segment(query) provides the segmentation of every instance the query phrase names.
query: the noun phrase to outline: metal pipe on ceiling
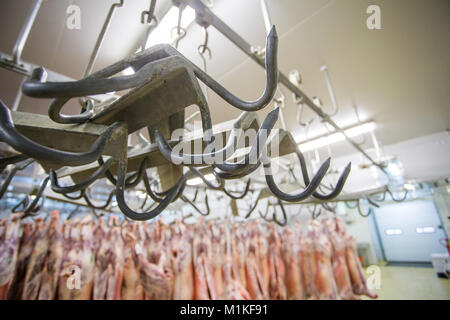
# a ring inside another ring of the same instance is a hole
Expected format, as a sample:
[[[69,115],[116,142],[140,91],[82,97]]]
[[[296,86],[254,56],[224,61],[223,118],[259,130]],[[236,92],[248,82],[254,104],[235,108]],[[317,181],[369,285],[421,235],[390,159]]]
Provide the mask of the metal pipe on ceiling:
[[[213,26],[261,67],[265,68],[265,63],[264,59],[255,54],[251,45],[219,18],[208,8],[203,4],[201,0],[192,0],[188,3],[196,12],[196,21],[203,26]],[[305,104],[321,118],[332,126],[336,131],[341,133],[351,145],[375,166],[379,167],[382,171],[386,173],[385,169],[380,163],[376,162],[373,158],[345,133],[343,129],[341,128],[319,107],[299,88],[289,81],[289,78],[280,71],[279,72],[279,81],[289,90],[297,96],[303,98],[303,103]],[[271,22],[267,12],[265,19],[265,21]]]

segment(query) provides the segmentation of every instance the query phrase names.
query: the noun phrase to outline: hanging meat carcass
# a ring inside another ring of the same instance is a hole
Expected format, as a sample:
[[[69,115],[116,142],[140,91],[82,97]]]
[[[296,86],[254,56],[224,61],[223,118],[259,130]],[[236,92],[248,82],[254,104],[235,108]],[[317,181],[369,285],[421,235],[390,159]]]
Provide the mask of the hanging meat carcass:
[[[375,294],[368,289],[356,251],[355,240],[346,231],[343,221],[337,218],[310,221],[306,233],[298,222],[282,230],[277,226],[256,221],[231,224],[228,220],[218,223],[201,219],[194,225],[187,225],[180,220],[170,226],[157,221],[151,225],[144,222],[120,223],[118,217],[110,216],[108,225],[102,217],[95,221],[90,217],[66,219],[60,228],[58,211],[53,211],[47,225],[43,218],[29,218],[21,223],[18,214],[0,221],[1,253],[12,253],[1,257],[0,270],[4,284],[2,288],[2,298],[45,299],[121,299],[125,300],[154,299],[359,299],[362,294],[375,298]]]
[[[38,298],[41,282],[42,282],[43,270],[46,260],[47,254],[49,247],[49,233],[50,227],[47,228],[46,224],[43,223],[38,225],[39,236],[32,251],[30,259],[27,268],[24,280],[24,288],[22,294],[22,300],[34,300]]]
[[[199,223],[195,227],[193,242],[193,258],[194,270],[195,292],[195,299],[200,300],[213,300],[218,298],[214,274],[212,267],[212,247],[211,240],[208,236],[208,230],[203,219],[199,219]]]
[[[136,249],[136,251],[141,281],[145,293],[146,299],[155,300],[165,300],[172,299],[173,289],[173,273],[170,260],[168,254],[171,251],[166,247],[168,243],[165,239],[166,233],[166,226],[160,227],[159,222],[155,222],[153,230],[149,230],[148,226],[145,231],[147,235],[143,242],[138,243],[134,237],[130,237]]]
[[[47,235],[49,247],[45,261],[44,267],[42,272],[40,289],[38,299],[41,300],[53,300],[56,294],[57,284],[63,253],[63,242],[60,224],[60,217],[58,211],[52,211],[50,221],[49,228],[47,232]]]
[[[19,246],[20,224],[20,214],[11,215],[11,218],[2,220],[0,226],[3,230],[0,236],[0,300],[6,299],[8,295],[8,291],[14,276],[15,272]]]
[[[299,244],[296,240],[298,237],[294,235],[294,231],[285,228],[283,232],[282,251],[284,264],[286,268],[285,280],[286,286],[286,291],[287,299],[292,300],[300,300],[304,299],[304,294],[303,283],[301,273],[301,266],[300,261],[301,257],[301,253]]]
[[[248,226],[248,234],[246,238],[246,257],[245,262],[246,278],[247,288],[249,292],[252,299],[259,300],[268,299],[269,296],[268,287],[264,278],[260,261],[258,246],[258,242],[256,240],[256,231],[253,225]]]
[[[60,299],[87,300],[91,298],[91,293],[93,285],[94,274],[95,258],[92,246],[93,228],[93,223],[91,218],[87,216],[79,222],[74,223],[71,227],[71,234],[69,248],[66,248],[67,252],[66,260],[64,258],[61,268],[61,272],[58,286]]]
[[[174,288],[173,299],[178,300],[189,300],[194,299],[194,276],[192,258],[192,238],[187,231],[186,227],[179,221],[177,221],[172,239],[172,244],[171,255],[174,272]]]
[[[269,246],[268,252],[269,260],[269,272],[270,276],[269,287],[269,298],[276,300],[285,300],[287,296],[286,296],[285,273],[285,266],[282,258],[281,251],[280,238],[278,232],[273,225],[273,224],[269,225],[270,233],[268,240]]]
[[[337,225],[338,231],[345,242],[345,255],[349,273],[350,277],[352,283],[353,291],[356,295],[365,295],[373,299],[377,298],[377,294],[370,291],[367,286],[365,278],[363,274],[361,263],[358,256],[356,246],[356,241],[354,237],[347,233],[344,224],[342,220],[338,220]]]
[[[328,231],[329,238],[331,242],[333,250],[332,251],[332,262],[333,272],[336,284],[337,290],[338,295],[340,299],[359,299],[359,297],[353,293],[353,290],[349,272],[346,260],[346,244],[345,239],[342,235],[342,233],[339,233],[337,229],[336,219],[329,219],[326,223]]]
[[[140,280],[140,275],[138,265],[137,256],[135,252],[135,248],[133,244],[128,241],[125,241],[123,250],[124,254],[123,267],[123,278],[121,290],[121,300],[143,300],[144,296],[144,290]],[[138,239],[139,243],[145,236],[141,222],[136,222],[138,223],[131,224],[126,228],[126,232],[131,234]]]

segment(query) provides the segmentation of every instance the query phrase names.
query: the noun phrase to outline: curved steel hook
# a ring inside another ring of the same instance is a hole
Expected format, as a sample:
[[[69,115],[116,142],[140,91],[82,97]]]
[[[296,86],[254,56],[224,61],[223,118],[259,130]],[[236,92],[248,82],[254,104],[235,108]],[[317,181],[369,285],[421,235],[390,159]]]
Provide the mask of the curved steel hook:
[[[25,213],[20,217],[23,218],[24,218],[31,215],[35,210],[38,203],[47,185],[50,178],[48,176],[42,180],[38,190],[34,199],[26,207],[23,211]]]
[[[75,209],[71,211],[67,217],[67,220],[70,220],[79,209],[80,206],[78,205],[74,208]]]
[[[33,72],[30,80],[23,83],[22,88],[23,93],[31,97],[44,98],[56,98],[51,103],[48,110],[49,117],[55,122],[68,124],[73,123],[83,123],[89,120],[93,115],[92,110],[87,110],[80,114],[74,115],[65,115],[60,113],[64,105],[73,97],[81,97],[134,88],[139,86],[149,81],[154,73],[160,73],[165,64],[160,62],[169,58],[163,58],[146,64],[137,70],[132,75],[128,75],[112,77],[109,77],[131,66],[132,59],[146,59],[145,55],[139,53],[96,72],[78,81],[54,82],[43,82],[46,72],[44,68],[36,68]]]
[[[15,165],[7,175],[3,182],[2,186],[0,188],[0,199],[1,199],[7,190],[13,178],[16,174],[17,172],[22,170],[24,169],[32,163],[35,161],[32,159],[25,161],[24,163]]]
[[[72,200],[77,200],[82,198],[85,193],[85,189],[82,190],[81,189],[79,195],[72,196],[66,193],[62,193],[64,197],[65,197]]]
[[[380,206],[376,203],[370,199],[371,198],[367,196],[365,197],[366,199],[369,203],[370,204],[378,208],[380,208]]]
[[[317,204],[315,204],[312,212],[308,207],[308,210],[311,214],[312,215],[312,219],[314,219],[318,218],[321,214],[321,208],[318,207]],[[318,210],[316,213],[316,209],[318,208]]]
[[[154,191],[151,188],[148,176],[146,172],[144,170],[144,177],[143,182],[144,180],[144,186],[148,195],[151,197],[154,202],[159,202],[163,201],[163,198],[158,197]]]
[[[197,176],[210,188],[214,190],[223,190],[224,186],[224,184],[223,180],[217,177],[215,173],[213,173],[217,181],[217,185],[212,184],[200,171],[195,168],[191,167],[189,167],[189,169],[193,174]]]
[[[250,164],[245,167],[245,168],[241,169],[236,172],[226,172],[221,170],[217,168],[214,168],[214,174],[221,179],[229,180],[230,179],[239,179],[247,176],[257,170],[260,166],[262,162],[259,160],[254,164]]]
[[[369,215],[373,212],[373,208],[371,207],[369,207],[367,212],[366,214],[362,212],[360,201],[358,201],[357,208],[358,212],[361,216],[367,218],[365,217],[369,217]]]
[[[243,112],[235,122],[226,145],[222,149],[215,151],[213,143],[208,144],[207,149],[212,149],[212,152],[199,154],[180,154],[173,152],[172,148],[162,134],[157,130],[155,130],[155,139],[160,151],[167,160],[175,164],[182,164],[188,166],[195,166],[210,165],[215,163],[218,161],[222,161],[235,152],[240,138],[242,134],[242,123],[250,114],[247,112]]]
[[[325,203],[321,203],[321,206],[326,210],[330,212],[335,214],[336,207],[334,207],[334,208],[329,205],[330,204]]]
[[[259,129],[256,137],[252,144],[249,152],[245,156],[242,160],[235,163],[228,163],[224,161],[223,163],[214,165],[214,168],[218,168],[222,171],[234,173],[238,173],[254,167],[250,162],[254,162],[257,164],[262,154],[265,149],[266,142],[270,134],[270,133],[278,119],[279,113],[279,107],[277,107],[267,115]]]
[[[167,195],[162,201],[158,203],[157,207],[152,210],[148,212],[139,213],[134,211],[130,208],[126,204],[124,192],[125,188],[125,177],[127,164],[126,160],[120,160],[119,163],[118,175],[118,179],[116,189],[116,200],[121,211],[129,218],[133,220],[143,221],[151,219],[159,215],[179,194],[184,189],[187,180],[185,174],[176,185]]]
[[[82,190],[86,188],[94,182],[102,175],[105,173],[115,160],[112,158],[110,158],[91,175],[86,179],[80,183],[69,186],[61,186],[58,184],[58,180],[56,172],[52,169],[50,169],[50,174],[51,188],[54,192],[59,193],[71,193]]]
[[[349,203],[351,202],[344,201],[344,202],[347,206],[348,208],[353,209],[357,207],[359,200],[358,202],[357,200],[355,205],[350,205]]]
[[[269,203],[268,204],[264,215],[258,210],[260,217],[262,218],[267,222],[274,222],[279,225],[283,227],[287,225],[287,214],[283,205],[280,199],[277,199],[279,205],[281,209],[283,217],[283,221],[280,221],[277,216],[277,211],[275,207]],[[268,211],[270,206],[272,206],[274,210],[273,214],[271,219],[268,218]]]
[[[261,97],[254,101],[245,101],[233,95],[215,80],[198,67],[194,65],[194,72],[199,79],[226,101],[233,106],[244,111],[256,111],[263,108],[270,103],[276,91],[278,82],[278,67],[277,63],[278,45],[278,38],[275,26],[272,27],[266,39],[265,61],[266,77],[266,87]]]
[[[224,187],[223,189],[223,192],[228,196],[233,199],[240,199],[244,198],[247,194],[250,188],[251,180],[252,179],[248,179],[246,186],[243,192],[239,195],[233,195],[231,192],[231,191],[227,191]],[[235,191],[233,191],[233,192],[237,192]]]
[[[22,204],[24,208],[26,208],[30,202],[30,198],[31,199],[29,195],[26,195],[23,199],[12,208],[11,211],[14,213],[20,212],[21,211],[17,209],[21,206]]]
[[[147,166],[147,162],[148,160],[146,156],[141,162],[138,171],[137,171],[126,178],[125,183],[125,187],[126,189],[135,187],[142,180],[145,175],[145,171]],[[107,169],[104,173],[106,177],[113,185],[117,185],[117,181],[113,174],[111,173],[109,169]],[[101,167],[105,165],[105,163],[101,156],[97,161]]]
[[[255,202],[251,208],[249,210],[245,216],[245,219],[248,219],[251,215],[257,206],[261,198],[260,199],[261,193],[261,191],[259,191],[259,193]]]
[[[60,112],[65,103],[72,97],[80,97],[133,88],[149,81],[152,74],[160,72],[164,65],[161,61],[172,56],[180,56],[193,70],[195,75],[204,83],[230,104],[244,111],[255,111],[264,108],[272,99],[276,91],[278,80],[277,53],[278,39],[274,25],[266,38],[266,87],[261,97],[255,101],[245,101],[240,99],[232,94],[206,73],[169,45],[161,45],[136,54],[94,73],[79,81],[57,82],[44,82],[45,71],[42,67],[34,70],[30,80],[23,83],[22,90],[27,96],[45,98],[58,98],[53,100],[49,108],[49,115],[52,120],[61,123],[83,123],[90,119],[93,113],[88,110],[78,115],[62,115]],[[133,64],[138,65],[148,61],[132,75],[112,77],[111,76],[122,71]],[[162,49],[166,51],[166,58],[158,56],[159,60],[151,55],[156,49]],[[154,61],[148,62],[152,57]]]
[[[409,192],[409,190],[405,190],[405,192],[403,196],[403,197],[396,199],[393,195],[393,194],[389,188],[385,188],[388,190],[386,190],[394,202],[404,202],[402,201],[406,200],[407,196]]]
[[[2,158],[0,160],[0,173],[2,173],[5,168],[10,164],[15,164],[13,163],[21,162],[25,160],[29,159],[29,156],[22,154],[19,154],[8,157]]]
[[[103,205],[95,205],[90,199],[87,194],[83,194],[83,197],[89,207],[96,209],[102,210],[107,208],[111,202],[115,192],[115,189],[113,189],[109,194],[107,199]]]
[[[205,201],[206,211],[205,213],[200,210],[193,202],[186,197],[182,195],[180,197],[181,200],[191,205],[197,212],[203,216],[208,216],[210,213],[210,206],[209,208],[208,197],[206,193],[205,196]]]
[[[349,175],[351,170],[351,162],[349,162],[340,176],[336,185],[333,190],[329,193],[325,195],[320,194],[319,192],[314,192],[313,197],[320,200],[329,200],[333,199],[339,195],[342,190]],[[299,160],[301,168],[303,178],[305,185],[310,185],[310,179],[309,177],[305,159],[303,154],[297,146],[295,152]],[[330,159],[329,157],[327,161]]]
[[[77,153],[62,151],[47,147],[39,144],[24,136],[16,129],[12,120],[10,111],[0,99],[0,138],[16,150],[33,158],[44,160],[68,166],[81,166],[92,162],[98,159],[107,143],[113,132],[121,123],[116,122],[109,126],[95,141],[88,152],[82,153]]]
[[[292,202],[296,202],[304,200],[313,194],[318,187],[321,181],[325,175],[329,167],[331,158],[328,158],[321,166],[316,174],[310,183],[306,184],[306,188],[302,192],[294,194],[290,194],[286,193],[279,189],[275,182],[271,171],[271,167],[270,160],[265,160],[264,167],[266,182],[271,192],[278,198],[285,201]]]

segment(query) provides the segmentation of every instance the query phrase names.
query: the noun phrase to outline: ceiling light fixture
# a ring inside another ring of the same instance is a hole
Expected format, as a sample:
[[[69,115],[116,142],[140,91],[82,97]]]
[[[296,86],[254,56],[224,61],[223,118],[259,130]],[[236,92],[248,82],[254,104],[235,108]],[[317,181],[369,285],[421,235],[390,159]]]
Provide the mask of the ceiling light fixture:
[[[342,133],[338,132],[323,137],[311,140],[307,142],[301,143],[299,145],[301,151],[304,152],[312,150],[338,142],[343,141],[346,139]],[[375,122],[369,122],[344,130],[345,134],[350,138],[352,138],[375,130],[376,126]]]
[[[156,29],[152,32],[148,38],[146,43],[145,48],[148,48],[154,45],[164,43],[172,43],[173,40],[171,32],[173,28],[177,26],[178,22],[179,8],[173,5],[172,7],[163,18]],[[181,21],[180,27],[186,29],[195,19],[195,10],[188,6],[183,9]]]

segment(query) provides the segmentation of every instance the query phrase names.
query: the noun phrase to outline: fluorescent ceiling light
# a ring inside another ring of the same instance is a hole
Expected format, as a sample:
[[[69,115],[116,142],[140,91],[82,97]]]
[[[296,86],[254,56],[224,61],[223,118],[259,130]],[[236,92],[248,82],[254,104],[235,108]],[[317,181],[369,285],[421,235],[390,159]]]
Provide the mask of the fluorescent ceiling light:
[[[147,48],[157,44],[166,43],[172,43],[174,39],[173,39],[171,34],[171,30],[178,25],[179,8],[173,5],[164,17],[155,30],[152,31],[149,36],[146,43],[145,48]],[[195,20],[195,10],[188,6],[183,9],[182,15],[181,22],[180,26],[185,29]],[[172,35],[176,36],[176,30],[174,30]]]
[[[193,186],[200,184],[203,182],[201,178],[197,177],[196,178],[190,179],[187,182],[188,185]],[[208,174],[206,175],[205,176],[206,180],[211,181],[215,179],[214,175],[212,174]]]
[[[345,136],[342,133],[338,132],[326,136],[321,138],[314,139],[310,141],[299,144],[300,150],[304,152],[312,150],[338,142],[345,140]],[[376,124],[373,122],[369,122],[358,126],[344,130],[345,134],[350,138],[352,138],[372,131],[376,128]]]
[[[406,183],[404,184],[404,188],[408,190],[413,191],[415,190],[415,188],[414,184]]]

